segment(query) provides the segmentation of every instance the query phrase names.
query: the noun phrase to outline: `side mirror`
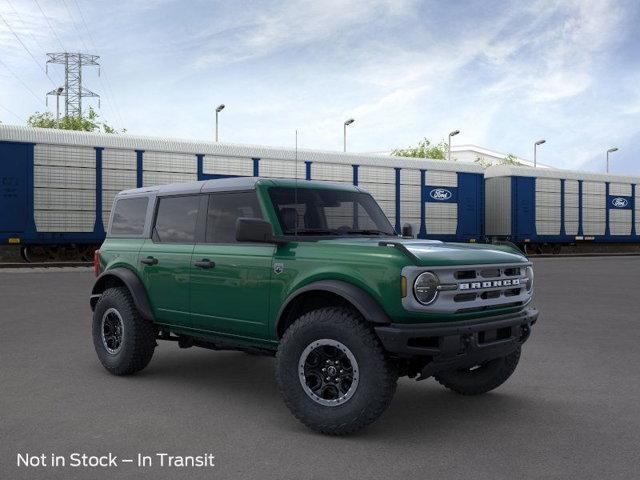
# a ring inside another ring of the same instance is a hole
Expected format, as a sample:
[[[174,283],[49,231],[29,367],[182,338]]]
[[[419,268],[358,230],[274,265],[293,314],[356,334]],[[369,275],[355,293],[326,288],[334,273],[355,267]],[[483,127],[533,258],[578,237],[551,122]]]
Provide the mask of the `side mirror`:
[[[405,223],[402,227],[402,232],[401,230],[402,237],[414,238],[413,237],[413,230],[411,224],[407,223]]]
[[[236,221],[236,241],[241,242],[269,243],[274,242],[272,225],[267,221],[256,218],[238,218]]]

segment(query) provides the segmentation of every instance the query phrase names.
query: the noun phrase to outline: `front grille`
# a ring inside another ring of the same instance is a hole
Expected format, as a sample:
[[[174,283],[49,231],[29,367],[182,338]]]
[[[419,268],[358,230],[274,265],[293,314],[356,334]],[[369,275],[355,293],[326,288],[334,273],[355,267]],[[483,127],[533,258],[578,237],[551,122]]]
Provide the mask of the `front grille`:
[[[526,287],[526,268],[530,263],[523,264],[487,265],[456,267],[405,267],[402,274],[407,277],[407,283],[411,286],[419,274],[425,271],[431,271],[437,275],[442,287],[433,303],[427,306],[420,305],[411,294],[403,299],[403,304],[407,310],[449,313],[463,313],[521,306],[529,302],[532,294]]]

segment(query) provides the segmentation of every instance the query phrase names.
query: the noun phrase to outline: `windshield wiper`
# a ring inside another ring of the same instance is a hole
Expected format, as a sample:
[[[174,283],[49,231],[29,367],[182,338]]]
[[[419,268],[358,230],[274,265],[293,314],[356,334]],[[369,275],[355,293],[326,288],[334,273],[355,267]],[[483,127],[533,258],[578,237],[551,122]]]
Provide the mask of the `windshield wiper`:
[[[373,229],[362,229],[358,230],[352,230],[346,231],[346,233],[351,234],[372,235],[385,235],[390,236],[394,234],[391,234],[391,233],[379,230]]]
[[[296,234],[299,235],[339,235],[339,233],[334,230],[326,229],[300,229],[296,231],[298,232],[292,231],[288,231],[287,234],[292,235]]]

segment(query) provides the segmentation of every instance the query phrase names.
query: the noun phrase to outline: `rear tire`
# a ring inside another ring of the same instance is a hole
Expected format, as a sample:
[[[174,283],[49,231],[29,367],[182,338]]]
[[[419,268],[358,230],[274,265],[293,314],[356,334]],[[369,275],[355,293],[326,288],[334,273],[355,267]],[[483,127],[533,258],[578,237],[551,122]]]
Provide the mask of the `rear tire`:
[[[521,352],[520,347],[510,354],[490,361],[475,367],[442,372],[434,376],[434,377],[440,384],[453,391],[460,394],[469,396],[482,394],[490,391],[502,385],[514,372],[518,364]]]
[[[152,358],[156,344],[156,329],[152,322],[143,318],[139,313],[128,290],[122,287],[107,289],[102,295],[95,306],[92,329],[94,346],[99,359],[103,366],[111,373],[115,375],[127,375],[135,373],[145,368]]]
[[[276,378],[279,389],[287,406],[298,420],[312,429],[325,434],[340,435],[352,433],[375,421],[387,408],[395,392],[397,383],[397,372],[387,358],[379,340],[370,326],[364,322],[358,314],[348,309],[330,307],[316,310],[303,315],[288,328],[280,343],[276,358]]]

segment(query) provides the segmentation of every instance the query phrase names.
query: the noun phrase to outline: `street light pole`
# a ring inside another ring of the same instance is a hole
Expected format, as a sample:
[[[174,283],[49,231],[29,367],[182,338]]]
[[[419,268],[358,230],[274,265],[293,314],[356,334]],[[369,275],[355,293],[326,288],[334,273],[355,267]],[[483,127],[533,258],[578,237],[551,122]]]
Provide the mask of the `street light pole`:
[[[347,126],[352,124],[355,121],[352,117],[344,122],[343,129],[343,152],[346,152],[346,132]]]
[[[59,107],[59,98],[62,93],[65,89],[62,87],[58,87],[56,90],[56,125],[58,129],[59,127],[60,114]]]
[[[451,138],[454,136],[459,134],[460,132],[460,130],[455,130],[451,132],[450,131],[448,138],[448,161],[452,160],[451,159]]]
[[[537,146],[540,145],[544,144],[546,141],[547,140],[541,139],[534,143],[534,168],[538,167],[537,166]]]
[[[609,173],[609,154],[618,150],[618,148],[616,147],[612,147],[606,151],[606,173]]]
[[[225,104],[221,104],[216,108],[215,113],[215,142],[218,142],[218,116],[221,111],[225,108]]]

